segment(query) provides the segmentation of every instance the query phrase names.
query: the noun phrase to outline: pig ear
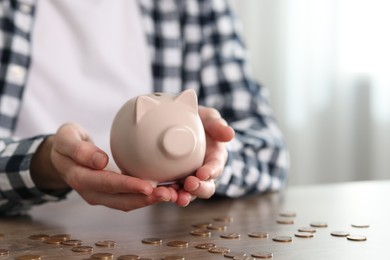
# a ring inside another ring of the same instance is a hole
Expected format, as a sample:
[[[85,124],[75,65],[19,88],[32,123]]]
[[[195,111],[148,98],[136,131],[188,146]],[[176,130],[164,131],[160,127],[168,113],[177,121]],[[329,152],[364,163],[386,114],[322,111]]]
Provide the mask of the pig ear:
[[[160,103],[156,100],[147,96],[139,96],[136,100],[135,109],[136,117],[135,115],[136,123],[137,124],[138,124],[145,114],[150,110],[156,106]]]
[[[188,89],[179,94],[175,99],[175,102],[180,102],[189,106],[193,109],[195,113],[198,113],[198,101],[196,93],[193,89]]]

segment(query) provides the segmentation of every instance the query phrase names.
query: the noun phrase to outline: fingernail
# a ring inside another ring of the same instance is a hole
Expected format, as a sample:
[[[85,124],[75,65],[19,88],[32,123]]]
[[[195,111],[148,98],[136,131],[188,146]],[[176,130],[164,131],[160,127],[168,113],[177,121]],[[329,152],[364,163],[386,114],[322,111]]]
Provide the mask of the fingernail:
[[[106,163],[106,158],[105,154],[104,154],[100,152],[95,152],[92,158],[92,163],[95,168],[100,169],[104,168]]]

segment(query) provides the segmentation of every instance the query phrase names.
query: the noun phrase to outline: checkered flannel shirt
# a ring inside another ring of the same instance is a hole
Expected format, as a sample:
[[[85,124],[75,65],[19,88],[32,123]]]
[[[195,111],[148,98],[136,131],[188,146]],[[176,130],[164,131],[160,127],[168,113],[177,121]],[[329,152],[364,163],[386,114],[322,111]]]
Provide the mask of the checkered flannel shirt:
[[[288,157],[283,138],[268,103],[266,90],[255,82],[248,73],[246,51],[240,35],[237,21],[224,0],[138,0],[141,10],[147,39],[152,60],[152,69],[155,91],[177,93],[185,89],[191,88],[197,91],[200,105],[216,108],[235,130],[236,136],[228,145],[228,160],[222,176],[217,180],[217,194],[232,197],[237,197],[247,194],[278,190],[282,188],[285,182],[288,165]],[[0,5],[0,193],[0,212],[9,214],[22,211],[35,204],[62,199],[63,197],[46,194],[36,188],[30,176],[29,167],[32,155],[46,136],[38,136],[27,139],[17,139],[12,136],[17,121],[31,60],[31,34],[36,8],[40,7],[36,0],[1,0]]]

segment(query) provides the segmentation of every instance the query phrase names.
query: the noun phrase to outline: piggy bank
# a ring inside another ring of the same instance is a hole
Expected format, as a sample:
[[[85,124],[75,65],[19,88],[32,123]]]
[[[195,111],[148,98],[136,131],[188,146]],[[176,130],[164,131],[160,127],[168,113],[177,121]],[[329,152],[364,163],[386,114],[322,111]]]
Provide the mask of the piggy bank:
[[[120,170],[125,174],[147,180],[155,186],[160,183],[172,182],[192,174],[203,164],[206,147],[205,130],[198,114],[198,105],[197,96],[194,90],[188,89],[176,96],[168,93],[157,93],[139,96],[129,100],[121,107],[115,117],[111,128],[110,141],[111,150],[113,158]]]

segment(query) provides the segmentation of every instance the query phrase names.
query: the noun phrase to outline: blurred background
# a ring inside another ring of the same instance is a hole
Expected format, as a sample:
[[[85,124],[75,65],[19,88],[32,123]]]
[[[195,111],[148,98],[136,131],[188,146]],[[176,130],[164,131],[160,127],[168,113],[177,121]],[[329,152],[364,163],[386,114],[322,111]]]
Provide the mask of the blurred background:
[[[242,23],[244,38],[249,49],[253,74],[258,81],[270,90],[270,101],[280,125],[286,137],[291,156],[290,185],[296,185],[364,180],[390,179],[390,14],[390,1],[385,0],[230,0],[231,5]]]

